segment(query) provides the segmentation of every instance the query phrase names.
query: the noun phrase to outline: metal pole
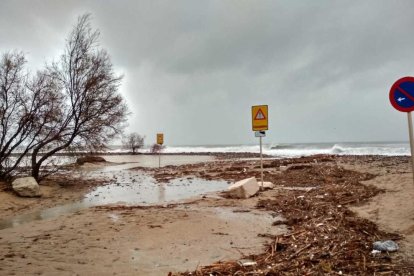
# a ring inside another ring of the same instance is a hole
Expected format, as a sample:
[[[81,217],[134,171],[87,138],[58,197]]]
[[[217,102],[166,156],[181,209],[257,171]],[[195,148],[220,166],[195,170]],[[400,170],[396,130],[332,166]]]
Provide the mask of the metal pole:
[[[411,112],[409,112],[407,113],[408,119],[409,135],[410,141],[411,157],[411,161],[413,177],[413,182],[414,180],[414,139],[412,123],[412,117]]]
[[[160,169],[161,159],[161,150],[159,150],[159,167]]]
[[[262,152],[262,137],[260,137],[260,159],[261,175],[261,187],[263,187],[263,167]]]

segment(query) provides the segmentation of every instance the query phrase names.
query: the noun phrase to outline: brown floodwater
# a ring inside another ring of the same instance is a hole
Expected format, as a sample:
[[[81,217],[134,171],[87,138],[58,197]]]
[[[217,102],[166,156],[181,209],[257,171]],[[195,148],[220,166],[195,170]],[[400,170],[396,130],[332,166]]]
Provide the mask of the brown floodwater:
[[[145,167],[159,167],[159,157],[161,160],[161,167],[169,165],[177,165],[192,164],[196,163],[213,161],[216,159],[212,156],[196,155],[161,155],[160,157],[157,155],[106,155],[102,156],[105,160],[109,162],[122,163],[126,162],[129,163],[134,163],[138,166]]]
[[[181,178],[175,179],[167,183],[157,183],[155,179],[141,171],[133,170],[128,170],[137,166],[137,164],[142,167],[142,163],[125,163],[127,164],[119,164],[97,168],[87,168],[78,172],[81,177],[88,179],[104,178],[111,181],[109,184],[97,187],[88,193],[86,193],[81,201],[71,203],[12,217],[12,218],[0,220],[0,229],[14,227],[28,222],[52,218],[59,216],[63,214],[75,212],[87,208],[95,206],[115,204],[122,205],[157,205],[170,203],[211,193],[225,190],[228,186],[228,182],[210,180]]]

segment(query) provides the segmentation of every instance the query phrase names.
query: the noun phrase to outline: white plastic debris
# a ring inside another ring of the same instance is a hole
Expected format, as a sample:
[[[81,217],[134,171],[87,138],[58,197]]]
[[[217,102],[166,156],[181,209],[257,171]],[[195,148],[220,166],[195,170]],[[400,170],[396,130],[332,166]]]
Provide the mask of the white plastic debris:
[[[373,243],[373,249],[376,250],[383,252],[393,252],[399,250],[399,248],[398,244],[391,240],[387,240],[385,241],[378,241]]]
[[[375,249],[371,251],[371,254],[375,256],[376,255],[382,252],[378,250],[376,250]]]
[[[242,266],[244,266],[244,267],[257,265],[257,262],[250,260],[239,260],[239,264]]]

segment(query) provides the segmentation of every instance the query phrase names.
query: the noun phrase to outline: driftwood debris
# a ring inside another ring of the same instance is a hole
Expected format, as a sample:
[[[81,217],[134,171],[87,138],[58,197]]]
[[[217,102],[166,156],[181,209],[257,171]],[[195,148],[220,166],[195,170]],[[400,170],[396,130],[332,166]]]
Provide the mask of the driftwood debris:
[[[376,224],[356,216],[347,206],[364,202],[382,191],[372,186],[362,185],[361,181],[372,179],[373,175],[349,171],[335,164],[322,164],[315,162],[314,166],[304,166],[295,170],[288,170],[282,173],[268,175],[268,179],[274,183],[282,183],[286,186],[302,183],[306,180],[307,185],[319,187],[308,191],[280,189],[274,199],[260,200],[256,207],[282,215],[286,220],[282,222],[288,227],[290,233],[272,237],[266,246],[265,252],[257,255],[243,256],[257,264],[250,266],[242,266],[236,261],[220,262],[202,267],[198,267],[196,271],[180,273],[171,275],[398,275],[414,275],[414,266],[401,259],[387,253],[372,254],[372,243],[379,240],[401,240],[401,235],[381,231]]]

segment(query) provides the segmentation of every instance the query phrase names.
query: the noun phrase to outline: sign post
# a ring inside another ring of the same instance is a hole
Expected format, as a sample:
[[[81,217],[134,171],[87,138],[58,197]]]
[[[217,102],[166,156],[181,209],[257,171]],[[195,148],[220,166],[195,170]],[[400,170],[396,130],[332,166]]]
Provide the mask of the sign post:
[[[411,155],[411,161],[413,177],[413,183],[414,181],[414,139],[412,121],[412,117],[411,113],[414,109],[414,77],[403,77],[395,82],[392,86],[390,90],[389,97],[391,103],[393,107],[399,111],[407,113],[408,123],[408,127],[410,143]]]
[[[414,141],[413,143],[414,139],[412,121],[412,116],[411,112],[409,112],[407,113],[408,119],[409,134],[410,142],[411,155],[412,159],[411,162],[412,166],[413,176],[413,182],[414,180]]]
[[[159,167],[160,169],[161,161],[161,149],[164,142],[164,137],[163,133],[157,133],[156,137],[157,139],[157,144],[160,146],[158,151],[159,159]]]
[[[261,186],[263,186],[263,168],[262,147],[262,137],[265,137],[265,130],[268,130],[268,106],[266,105],[260,105],[258,106],[252,106],[252,130],[255,131],[255,137],[259,137],[260,151],[260,157],[261,179]]]

